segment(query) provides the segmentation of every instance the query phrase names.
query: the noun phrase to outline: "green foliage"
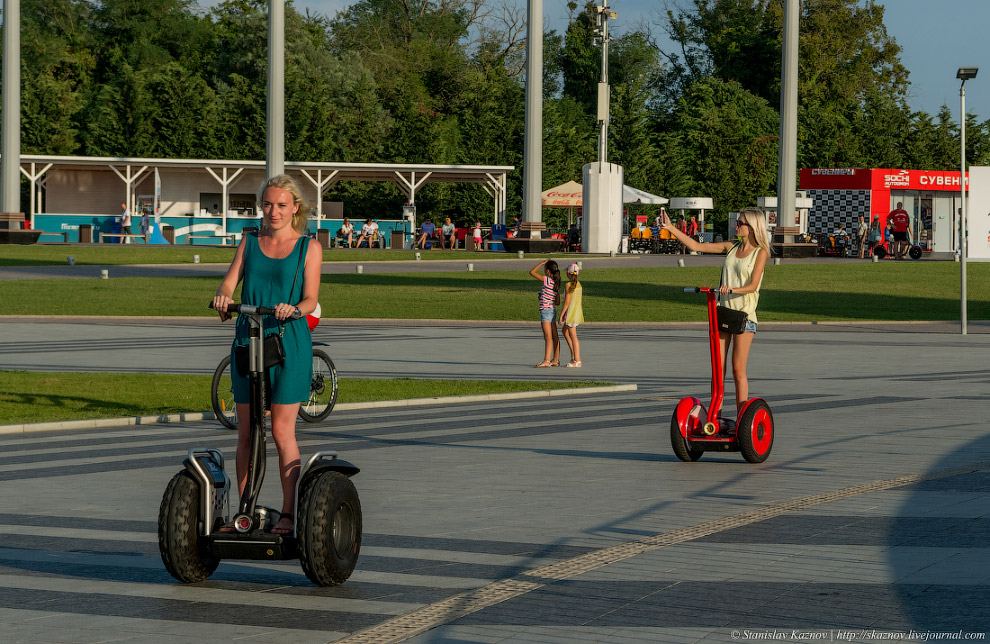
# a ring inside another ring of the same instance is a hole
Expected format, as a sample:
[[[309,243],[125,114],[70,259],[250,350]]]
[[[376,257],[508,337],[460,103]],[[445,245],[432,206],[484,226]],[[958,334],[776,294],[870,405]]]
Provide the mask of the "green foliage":
[[[872,263],[839,261],[830,263],[768,265],[761,292],[759,315],[760,322],[824,320],[959,320],[959,267],[953,263],[933,261]],[[534,312],[533,303],[538,284],[523,270],[421,273],[402,272],[397,265],[395,273],[342,273],[324,276],[320,295],[324,318],[489,320],[530,321]],[[213,316],[205,305],[216,289],[217,277],[167,278],[118,278],[111,268],[110,279],[89,278],[69,279],[0,280],[0,297],[7,315],[26,315],[163,316]],[[704,298],[685,295],[682,287],[717,283],[718,266],[583,269],[584,311],[588,322],[650,322],[701,321],[705,319]],[[968,308],[970,320],[990,320],[990,263],[973,263],[969,265]],[[38,293],[46,293],[45,311],[39,311]]]
[[[490,0],[360,0],[332,17],[300,14],[286,3],[286,158],[309,161],[512,165],[508,186],[508,215],[521,212],[524,127],[523,20],[512,6]],[[264,159],[266,126],[267,0],[225,0],[206,13],[192,0],[22,0],[22,145],[26,153],[203,158]],[[754,203],[756,197],[775,192],[782,0],[674,0],[659,25],[675,42],[669,52],[653,42],[648,26],[622,30],[612,24],[609,63],[610,103],[609,160],[623,166],[628,184],[666,196],[711,195],[720,214]],[[947,170],[958,166],[959,127],[948,107],[933,115],[910,112],[904,99],[910,87],[896,41],[885,31],[883,5],[855,0],[805,0],[801,3],[800,40],[798,162],[801,167],[892,167]],[[594,40],[593,2],[568,2],[571,19],[564,33],[544,33],[543,189],[581,177],[581,166],[597,159],[597,85],[600,79],[601,48]],[[478,185],[427,183],[416,192],[418,211],[461,224],[493,221],[491,198]],[[324,198],[343,201],[352,218],[395,216],[406,197],[394,184],[346,182],[333,185]],[[990,125],[967,114],[967,162],[990,165]],[[550,226],[561,226],[567,213],[548,209],[544,214]]]
[[[68,373],[0,371],[0,425],[104,418],[156,416],[188,412],[202,412],[210,409],[209,394],[212,376],[183,374],[139,373]],[[613,383],[588,381],[565,382],[454,380],[401,378],[390,379],[341,378],[337,403],[347,403],[472,395],[481,395],[604,386]]]
[[[698,81],[680,101],[673,115],[674,129],[681,134],[690,184],[690,194],[712,196],[718,220],[723,220],[727,212],[755,203],[757,197],[771,193],[776,180],[777,166],[777,114],[765,101],[747,92],[737,83],[710,78]]]

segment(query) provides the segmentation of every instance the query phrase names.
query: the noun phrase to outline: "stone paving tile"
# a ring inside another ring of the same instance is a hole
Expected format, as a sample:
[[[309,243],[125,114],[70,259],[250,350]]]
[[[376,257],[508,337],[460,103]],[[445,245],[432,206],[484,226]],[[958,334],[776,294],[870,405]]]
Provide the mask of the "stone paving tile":
[[[689,388],[707,394],[703,342],[697,355],[683,350],[690,332],[647,331],[588,334],[589,368],[580,375],[641,382],[640,393],[511,404],[454,405],[427,409],[335,412],[327,424],[299,427],[305,450],[329,445],[363,468],[356,480],[365,512],[366,546],[354,577],[338,589],[314,589],[294,562],[277,565],[224,561],[211,581],[190,588],[172,582],[157,560],[155,514],[165,482],[178,470],[188,444],[220,444],[229,455],[235,437],[211,426],[148,427],[0,438],[0,574],[22,577],[20,585],[59,583],[65,587],[0,591],[0,626],[33,627],[32,641],[54,641],[58,634],[47,622],[79,634],[89,628],[144,641],[235,641],[329,641],[389,618],[359,612],[364,605],[406,602],[413,609],[532,567],[659,534],[858,484],[990,460],[990,442],[979,419],[987,399],[958,397],[963,390],[985,391],[987,338],[846,333],[830,334],[766,332],[751,359],[751,387],[770,397],[780,432],[769,462],[749,465],[737,455],[707,455],[698,463],[681,463],[671,454],[667,432],[672,403]],[[839,500],[632,557],[492,606],[409,641],[658,642],[726,641],[732,627],[889,627],[985,625],[987,474],[982,471]],[[427,370],[410,360],[363,359],[346,353],[372,340],[419,347],[436,329],[343,332],[339,368],[364,374],[403,370],[418,376]],[[494,363],[470,364],[453,365],[458,374],[571,377]],[[493,332],[490,337],[528,348],[540,338],[521,330]],[[218,619],[195,597],[206,589],[230,600]],[[135,585],[165,590],[175,598],[150,598],[125,594]],[[925,373],[919,373],[908,354],[925,350]],[[273,603],[291,608],[254,605],[251,593]],[[279,495],[269,484],[263,503]],[[854,375],[836,367],[860,364]],[[23,514],[26,497],[36,515]],[[807,357],[829,354],[829,364]]]

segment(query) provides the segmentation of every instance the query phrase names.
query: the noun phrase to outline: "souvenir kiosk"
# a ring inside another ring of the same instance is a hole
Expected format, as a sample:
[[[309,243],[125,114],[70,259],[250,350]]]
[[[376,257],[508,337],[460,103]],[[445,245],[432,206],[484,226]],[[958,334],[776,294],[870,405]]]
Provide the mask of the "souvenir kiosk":
[[[808,232],[813,235],[830,234],[841,223],[849,230],[857,230],[860,215],[867,222],[878,220],[882,229],[886,225],[887,216],[900,202],[911,217],[910,230],[912,240],[933,257],[951,258],[958,245],[958,214],[960,206],[960,171],[839,168],[805,168],[800,171],[800,186],[814,202],[808,218]]]

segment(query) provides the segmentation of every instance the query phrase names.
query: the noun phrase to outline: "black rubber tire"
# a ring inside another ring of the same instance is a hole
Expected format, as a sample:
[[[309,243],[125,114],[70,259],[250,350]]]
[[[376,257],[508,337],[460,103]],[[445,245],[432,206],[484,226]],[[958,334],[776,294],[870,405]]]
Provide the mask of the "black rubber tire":
[[[672,416],[670,433],[671,443],[674,453],[680,460],[687,462],[694,462],[699,460],[703,454],[703,450],[695,450],[689,449],[687,442],[681,434],[675,412]]]
[[[195,583],[207,579],[218,567],[220,560],[200,552],[198,544],[198,533],[200,494],[199,485],[187,471],[183,470],[174,476],[169,483],[163,496],[158,519],[158,531],[160,554],[166,569],[176,579],[185,583]]]
[[[767,403],[762,400],[757,400],[748,406],[737,424],[737,434],[736,439],[741,453],[745,460],[751,463],[762,463],[767,459],[772,448],[775,430],[772,413]],[[758,422],[762,427],[754,427]]]
[[[887,251],[885,247],[881,245],[874,246],[873,254],[881,260],[885,258],[887,254]]]
[[[330,357],[323,350],[313,348],[313,373],[309,401],[305,402],[300,406],[299,415],[303,420],[312,423],[319,422],[327,418],[332,411],[336,402],[338,391],[338,381],[336,369]]]
[[[922,255],[922,250],[920,246],[913,246],[909,248],[908,254],[912,260],[919,260]]]
[[[227,429],[237,430],[237,415],[236,406],[234,402],[230,369],[230,355],[222,359],[214,373],[211,385],[211,404],[216,417]]]
[[[328,469],[323,469],[306,477],[298,504],[297,530],[299,555],[303,571],[312,582],[320,586],[336,586],[347,580],[353,571],[359,555],[362,535],[362,512],[356,489],[350,479],[342,474]]]

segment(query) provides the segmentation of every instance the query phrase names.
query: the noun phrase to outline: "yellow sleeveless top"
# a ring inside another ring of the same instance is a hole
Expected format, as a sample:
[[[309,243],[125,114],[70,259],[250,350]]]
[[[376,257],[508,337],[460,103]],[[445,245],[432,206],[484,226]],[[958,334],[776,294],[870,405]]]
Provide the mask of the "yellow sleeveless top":
[[[737,251],[742,246],[736,245],[728,252],[723,266],[722,277],[722,283],[734,289],[745,286],[750,282],[760,248],[755,248],[747,257],[737,257]],[[758,305],[760,288],[762,284],[762,275],[761,281],[754,292],[745,294],[733,294],[720,296],[719,303],[728,308],[745,312],[751,321],[758,323],[756,311]]]
[[[570,301],[564,317],[564,324],[569,325],[579,324],[584,322],[582,299],[582,288],[579,282],[574,285],[573,291],[570,282],[566,287],[570,294]]]

